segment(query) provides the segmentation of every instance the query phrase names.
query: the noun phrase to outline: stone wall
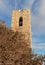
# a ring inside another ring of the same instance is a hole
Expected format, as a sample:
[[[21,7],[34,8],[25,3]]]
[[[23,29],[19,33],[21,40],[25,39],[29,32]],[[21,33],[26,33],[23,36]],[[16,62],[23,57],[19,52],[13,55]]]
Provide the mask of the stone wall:
[[[30,14],[30,10],[28,9],[24,10],[13,10],[12,15],[12,17],[11,28],[14,32],[18,31],[23,33],[21,34],[25,34],[25,39],[29,41],[26,42],[28,42],[28,46],[31,48],[32,48],[32,44],[31,35],[31,23]],[[23,26],[19,26],[19,18],[22,17],[23,19]]]

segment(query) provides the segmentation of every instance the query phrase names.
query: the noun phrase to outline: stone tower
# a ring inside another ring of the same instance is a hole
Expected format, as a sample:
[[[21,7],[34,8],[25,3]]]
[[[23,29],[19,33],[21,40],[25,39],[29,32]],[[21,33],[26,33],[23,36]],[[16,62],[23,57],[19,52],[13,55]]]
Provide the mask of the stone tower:
[[[11,28],[14,32],[18,31],[23,33],[21,34],[25,34],[25,38],[27,42],[29,47],[32,48],[31,35],[31,23],[30,14],[30,10],[28,9],[24,9],[26,10],[13,10],[12,15],[12,19]]]

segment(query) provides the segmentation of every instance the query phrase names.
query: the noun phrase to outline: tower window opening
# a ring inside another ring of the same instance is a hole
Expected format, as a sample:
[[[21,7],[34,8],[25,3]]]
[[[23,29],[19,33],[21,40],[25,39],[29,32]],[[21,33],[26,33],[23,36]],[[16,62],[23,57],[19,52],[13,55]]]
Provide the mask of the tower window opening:
[[[23,24],[23,18],[21,16],[19,19],[19,26],[22,26]]]

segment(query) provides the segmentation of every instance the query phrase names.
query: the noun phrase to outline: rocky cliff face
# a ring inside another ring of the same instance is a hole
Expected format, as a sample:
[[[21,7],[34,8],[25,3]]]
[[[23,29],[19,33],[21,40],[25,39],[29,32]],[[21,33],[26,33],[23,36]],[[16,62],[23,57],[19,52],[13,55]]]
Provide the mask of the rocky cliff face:
[[[7,28],[6,27],[4,23],[0,23],[0,65],[37,65],[37,61],[36,63],[37,60],[33,60],[33,56],[35,55],[31,54],[31,50],[32,49],[28,48],[27,43],[24,38],[25,35],[17,31],[15,33],[11,30]],[[41,65],[41,62],[40,64],[38,59],[38,64]]]

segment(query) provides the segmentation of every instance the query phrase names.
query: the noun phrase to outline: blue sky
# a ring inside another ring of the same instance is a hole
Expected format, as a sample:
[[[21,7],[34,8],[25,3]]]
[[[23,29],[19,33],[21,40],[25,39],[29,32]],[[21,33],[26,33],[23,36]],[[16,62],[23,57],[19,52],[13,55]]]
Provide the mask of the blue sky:
[[[5,22],[7,27],[10,27],[12,14],[13,9],[24,9],[29,8],[31,11],[31,24],[32,38],[32,45],[35,53],[45,54],[45,0],[0,0],[0,20],[6,21]]]

